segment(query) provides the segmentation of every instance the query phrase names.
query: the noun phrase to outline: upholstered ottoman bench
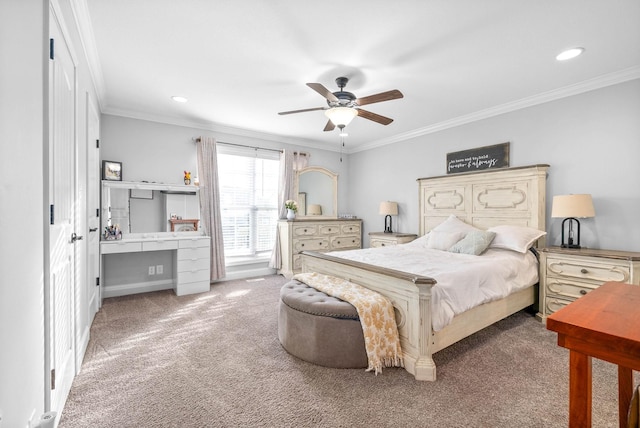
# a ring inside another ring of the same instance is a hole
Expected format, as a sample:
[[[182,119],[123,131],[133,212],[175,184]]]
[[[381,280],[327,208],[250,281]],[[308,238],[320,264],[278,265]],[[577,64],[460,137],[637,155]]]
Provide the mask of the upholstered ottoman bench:
[[[349,303],[328,295],[296,280],[292,280],[282,287],[280,295],[278,330],[279,339],[283,347],[291,354],[303,360],[322,366],[336,368],[366,368],[368,363],[362,327],[355,307]]]

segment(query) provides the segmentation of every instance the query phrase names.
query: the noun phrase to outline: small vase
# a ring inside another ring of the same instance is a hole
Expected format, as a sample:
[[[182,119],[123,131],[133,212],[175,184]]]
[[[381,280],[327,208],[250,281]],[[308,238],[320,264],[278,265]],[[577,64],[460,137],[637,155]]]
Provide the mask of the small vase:
[[[294,211],[291,209],[287,209],[287,216],[286,216],[288,220],[292,220],[295,219],[295,211]]]
[[[184,181],[185,185],[190,185],[191,181],[192,180],[188,178],[184,178]]]

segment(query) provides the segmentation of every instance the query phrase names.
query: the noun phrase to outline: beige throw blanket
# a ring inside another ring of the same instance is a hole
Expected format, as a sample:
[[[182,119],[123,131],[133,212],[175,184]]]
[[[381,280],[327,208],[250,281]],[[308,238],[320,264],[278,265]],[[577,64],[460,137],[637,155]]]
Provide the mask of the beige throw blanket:
[[[381,372],[383,367],[403,367],[403,359],[393,306],[387,298],[378,293],[343,279],[316,273],[297,273],[293,278],[329,295],[348,302],[355,307],[359,316],[363,330],[366,351],[368,358],[368,371],[374,370],[376,375]]]

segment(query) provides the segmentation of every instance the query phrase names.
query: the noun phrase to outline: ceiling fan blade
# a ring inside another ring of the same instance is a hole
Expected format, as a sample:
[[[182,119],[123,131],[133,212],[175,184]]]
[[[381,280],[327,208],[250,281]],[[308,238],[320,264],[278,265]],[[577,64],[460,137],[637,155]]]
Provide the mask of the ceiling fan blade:
[[[335,126],[331,120],[329,120],[326,125],[324,129],[324,131],[331,131],[335,129]]]
[[[328,108],[326,107],[319,107],[315,108],[312,108],[297,110],[281,112],[277,113],[280,115],[285,115],[289,114],[306,112],[313,111],[321,110],[325,110]]]
[[[398,90],[392,90],[388,91],[369,96],[361,98],[356,99],[356,103],[361,106],[363,105],[392,100],[396,99],[403,98],[403,94]]]
[[[324,97],[329,101],[333,102],[337,102],[339,101],[337,97],[323,85],[319,83],[307,83],[307,86],[314,90]]]
[[[359,116],[384,125],[387,125],[393,122],[393,119],[380,115],[361,109],[357,109],[358,113],[358,117]]]

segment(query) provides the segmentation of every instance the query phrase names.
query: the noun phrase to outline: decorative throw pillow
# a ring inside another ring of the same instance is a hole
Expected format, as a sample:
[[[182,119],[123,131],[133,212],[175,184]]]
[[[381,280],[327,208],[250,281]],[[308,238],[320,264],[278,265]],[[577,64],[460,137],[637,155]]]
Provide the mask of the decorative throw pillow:
[[[507,249],[522,253],[526,253],[536,240],[547,234],[545,231],[541,231],[537,229],[522,226],[506,225],[502,225],[489,228],[488,230],[496,233],[494,240],[490,243],[490,248],[498,248]]]
[[[446,251],[465,236],[466,232],[454,232],[438,231],[434,229],[429,233],[429,237],[427,243],[427,248],[441,250]]]
[[[454,215],[450,215],[447,219],[434,228],[433,227],[432,231],[445,232],[462,232],[466,234],[471,231],[477,231],[480,230],[466,223],[459,219]]]
[[[471,231],[461,240],[448,249],[449,252],[475,255],[479,255],[487,249],[496,235],[494,232],[488,231]]]

